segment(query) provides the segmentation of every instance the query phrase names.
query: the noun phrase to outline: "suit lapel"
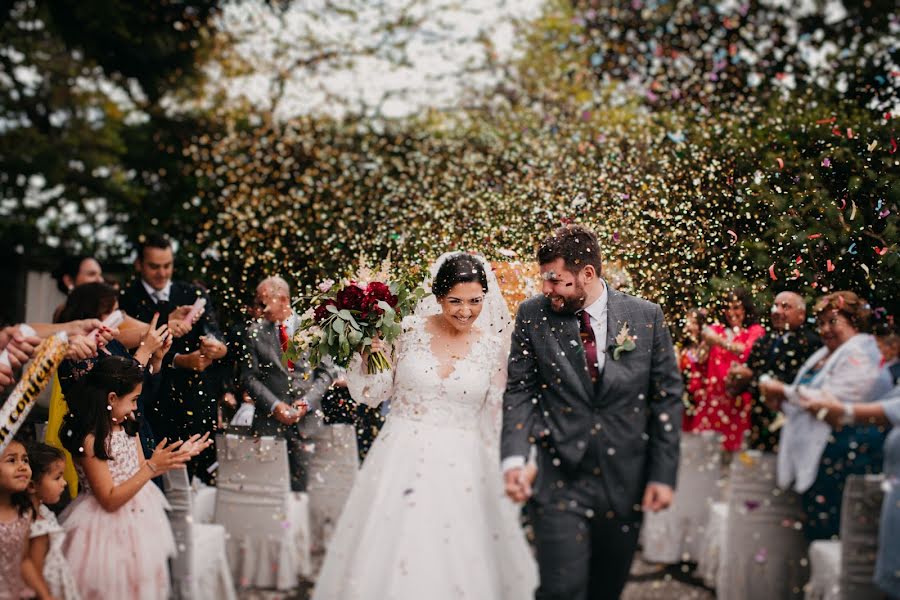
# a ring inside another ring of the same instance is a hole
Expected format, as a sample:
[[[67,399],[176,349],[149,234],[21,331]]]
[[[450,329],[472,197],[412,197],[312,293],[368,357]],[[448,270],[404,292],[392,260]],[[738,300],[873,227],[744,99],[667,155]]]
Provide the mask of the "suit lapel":
[[[576,375],[580,381],[586,398],[589,403],[594,394],[593,383],[588,372],[586,358],[580,336],[579,326],[577,317],[569,315],[560,315],[548,310],[548,320],[559,345]]]
[[[627,320],[625,308],[622,304],[623,294],[607,286],[607,326],[605,346],[606,358],[598,387],[597,400],[602,399],[608,393],[613,372],[619,368],[618,362],[613,357],[613,351],[618,333]]]
[[[277,329],[276,324],[270,321],[266,321],[265,328],[266,332],[266,339],[275,358],[275,362],[280,370],[289,376],[291,375],[282,359],[281,344],[278,328]]]

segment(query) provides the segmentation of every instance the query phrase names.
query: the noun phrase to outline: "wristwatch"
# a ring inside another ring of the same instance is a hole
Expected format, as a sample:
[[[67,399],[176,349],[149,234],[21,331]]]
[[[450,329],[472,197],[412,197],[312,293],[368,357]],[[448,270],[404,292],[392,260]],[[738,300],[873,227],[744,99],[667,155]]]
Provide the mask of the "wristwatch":
[[[843,425],[849,425],[853,423],[855,419],[855,412],[854,407],[852,403],[844,402],[843,405],[843,412],[842,416],[841,421]]]

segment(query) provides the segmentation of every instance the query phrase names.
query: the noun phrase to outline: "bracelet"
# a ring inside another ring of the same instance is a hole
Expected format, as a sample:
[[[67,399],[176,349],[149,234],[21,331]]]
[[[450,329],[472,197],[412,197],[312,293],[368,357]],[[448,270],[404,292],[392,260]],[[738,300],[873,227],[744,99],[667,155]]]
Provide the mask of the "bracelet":
[[[851,403],[845,402],[843,405],[843,412],[841,421],[843,425],[849,425],[853,423],[855,419],[855,408]]]
[[[145,461],[145,463],[152,473],[155,474],[157,473],[157,468],[148,460],[149,461]]]

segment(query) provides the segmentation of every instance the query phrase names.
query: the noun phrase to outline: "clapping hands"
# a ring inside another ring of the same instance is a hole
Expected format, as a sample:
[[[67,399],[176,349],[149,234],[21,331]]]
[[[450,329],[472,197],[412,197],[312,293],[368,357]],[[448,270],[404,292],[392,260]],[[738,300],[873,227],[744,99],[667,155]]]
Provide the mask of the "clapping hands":
[[[210,432],[206,432],[205,434],[195,434],[182,444],[178,451],[179,454],[185,454],[190,458],[195,457],[213,444],[213,440],[209,440]]]

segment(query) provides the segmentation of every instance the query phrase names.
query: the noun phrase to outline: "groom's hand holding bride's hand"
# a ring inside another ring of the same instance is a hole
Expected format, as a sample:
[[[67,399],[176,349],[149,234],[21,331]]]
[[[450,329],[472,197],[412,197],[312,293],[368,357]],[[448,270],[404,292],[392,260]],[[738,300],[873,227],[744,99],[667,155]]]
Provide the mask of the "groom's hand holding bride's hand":
[[[673,501],[674,491],[672,487],[661,483],[650,482],[646,487],[642,502],[642,508],[644,512],[657,512],[669,507]]]
[[[537,466],[530,462],[521,467],[513,467],[504,472],[505,492],[510,499],[517,503],[521,503],[526,501],[532,496],[532,486],[537,474]]]

